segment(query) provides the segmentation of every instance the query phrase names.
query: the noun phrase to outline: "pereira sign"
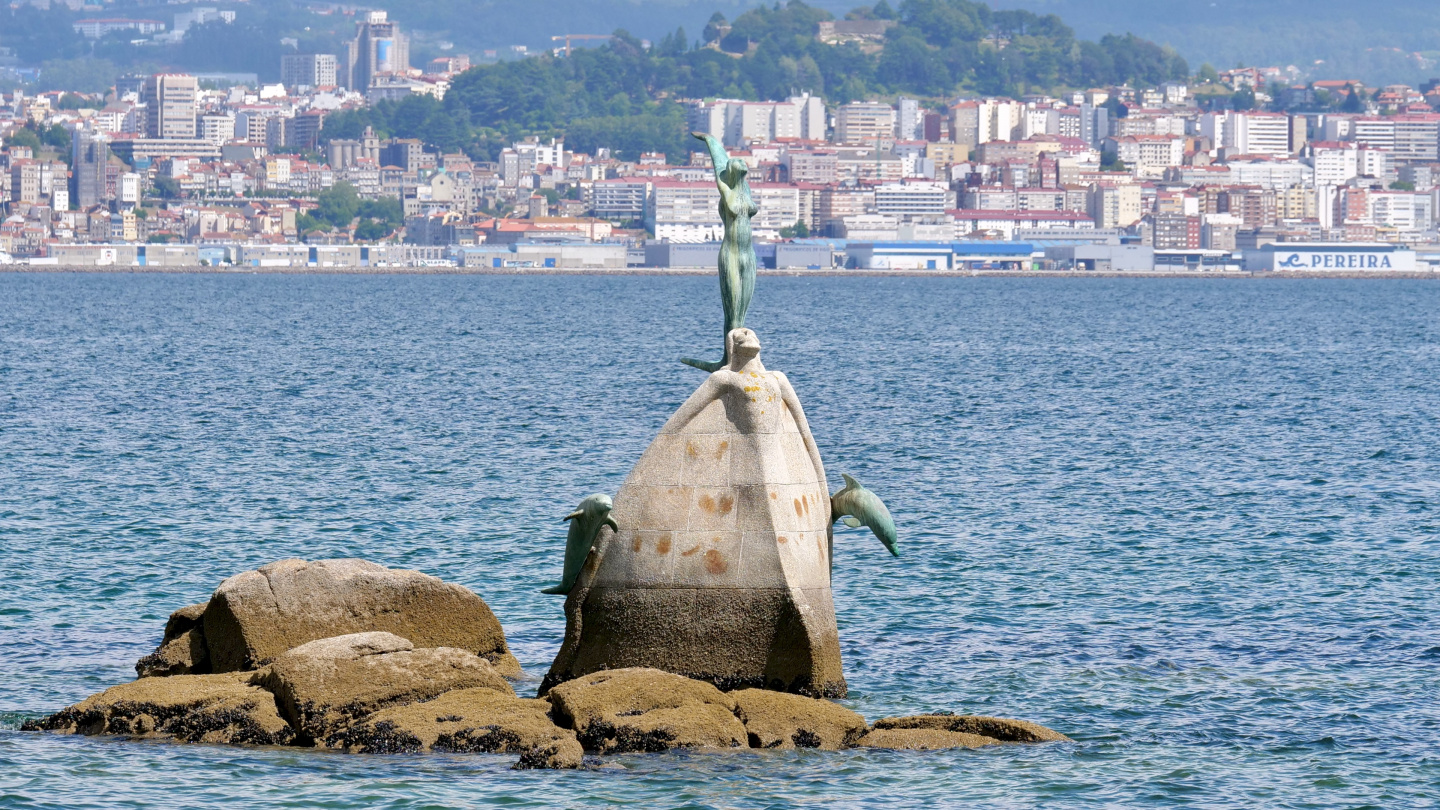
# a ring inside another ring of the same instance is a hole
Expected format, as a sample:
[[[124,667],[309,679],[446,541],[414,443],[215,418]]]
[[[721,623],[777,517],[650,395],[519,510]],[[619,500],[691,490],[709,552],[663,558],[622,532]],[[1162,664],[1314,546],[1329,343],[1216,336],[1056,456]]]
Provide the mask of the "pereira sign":
[[[1415,265],[1415,255],[1412,251],[1325,249],[1287,249],[1277,246],[1273,251],[1273,265],[1269,268],[1277,271],[1318,270],[1403,271],[1412,271]]]

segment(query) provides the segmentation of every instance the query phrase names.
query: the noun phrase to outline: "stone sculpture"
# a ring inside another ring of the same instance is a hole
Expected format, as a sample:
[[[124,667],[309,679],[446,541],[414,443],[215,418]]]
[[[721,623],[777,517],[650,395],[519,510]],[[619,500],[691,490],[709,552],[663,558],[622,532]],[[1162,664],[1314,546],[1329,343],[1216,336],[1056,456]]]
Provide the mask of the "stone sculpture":
[[[614,500],[614,523],[596,524],[594,544],[582,543],[574,559],[580,573],[571,583],[572,558],[567,554],[565,588],[548,591],[566,593],[566,635],[540,690],[603,670],[649,667],[708,681],[724,689],[755,687],[827,697],[845,696],[830,578],[834,520],[844,516],[850,526],[867,525],[897,557],[894,523],[881,499],[849,477],[832,502],[820,456],[798,397],[783,373],[766,370],[760,359],[760,341],[744,322],[754,287],[756,262],[749,221],[758,210],[751,198],[744,161],[730,158],[712,136],[694,132],[708,147],[721,197],[719,209],[726,231],[718,256],[726,345],[721,361],[682,360],[711,374],[671,417],[627,477]]]
[[[583,499],[577,509],[564,518],[570,525],[567,535],[562,581],[557,585],[543,589],[541,593],[565,595],[570,592],[603,526],[609,526],[613,532],[619,528],[609,514],[613,507],[612,499],[606,494],[593,494]]]
[[[846,486],[831,496],[831,510],[833,519],[839,520],[851,528],[868,527],[893,556],[899,557],[895,525],[887,507],[879,497],[850,476],[841,473]]]
[[[724,236],[719,253],[718,265],[724,320],[723,343],[733,330],[743,327],[754,289],[757,260],[751,240],[750,219],[759,211],[752,198],[747,178],[748,168],[743,160],[729,157],[718,140],[709,134],[694,132],[693,136],[706,143],[712,160],[716,182],[720,192],[719,212],[724,226]],[[705,371],[714,372],[728,365],[730,358],[728,351],[720,361],[704,361],[682,357],[682,362]]]
[[[766,370],[760,359],[760,343],[753,330],[733,329],[727,340],[728,365],[710,375],[663,427],[615,496],[613,515],[620,528],[602,532],[566,603],[567,636],[541,689],[599,670],[638,666],[652,667],[730,687],[755,686],[825,696],[845,695],[829,574],[830,499],[821,460],[797,395],[783,373]]]

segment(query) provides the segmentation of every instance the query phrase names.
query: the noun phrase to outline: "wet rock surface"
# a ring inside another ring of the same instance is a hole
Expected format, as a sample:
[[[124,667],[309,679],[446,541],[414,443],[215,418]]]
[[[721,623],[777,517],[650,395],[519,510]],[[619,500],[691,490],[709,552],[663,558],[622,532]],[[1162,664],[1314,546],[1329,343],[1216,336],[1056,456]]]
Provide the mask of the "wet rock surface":
[[[203,616],[209,602],[187,606],[174,612],[168,619],[162,641],[155,652],[139,660],[134,667],[140,678],[192,674],[207,674],[211,672],[208,650],[203,630]]]
[[[319,640],[294,648],[254,675],[252,682],[274,693],[282,714],[302,737],[324,747],[346,747],[345,732],[355,720],[392,706],[428,701],[451,690],[480,687],[513,697],[513,690],[486,660],[464,650],[446,647],[415,649],[409,640],[388,633],[369,632]]]
[[[297,737],[278,710],[273,693],[248,684],[242,675],[179,675],[167,678],[146,678],[115,686],[42,720],[26,722],[23,730],[48,730],[89,735],[105,734],[168,738],[186,742],[223,743],[250,745],[288,745]]]
[[[737,716],[745,726],[749,745],[754,748],[815,748],[833,750],[849,747],[867,731],[866,721],[858,714],[834,703],[795,695],[760,689],[745,689],[730,694],[737,704]]]
[[[521,754],[523,767],[574,768],[581,765],[583,750],[573,731],[557,727],[550,718],[551,705],[545,700],[519,698],[487,688],[472,688],[447,692],[430,701],[394,707],[377,712],[352,725],[338,740],[346,751],[372,753],[426,752]]]
[[[931,714],[881,719],[874,724],[875,730],[939,730],[956,733],[967,733],[991,738],[1003,742],[1023,742],[1028,743],[1070,741],[1068,737],[1038,724],[1020,720],[972,715]]]
[[[904,750],[938,750],[954,748],[976,748],[1002,744],[998,739],[975,734],[934,729],[875,729],[868,732],[856,742],[856,747]]]
[[[558,723],[574,729],[581,744],[588,750],[604,753],[653,752],[677,748],[740,748],[748,746],[745,728],[735,714],[736,702],[711,684],[652,669],[633,668],[598,672],[555,686],[547,694]]]
[[[1069,740],[1062,734],[1030,722],[985,716],[938,714],[886,718],[869,727],[860,715],[831,701],[793,693],[795,685],[777,681],[771,689],[752,688],[745,677],[720,683],[644,667],[605,669],[559,683],[543,682],[539,699],[518,698],[506,677],[522,675],[493,616],[478,595],[413,571],[396,571],[359,560],[283,561],[225,580],[210,601],[180,608],[169,617],[160,647],[135,665],[139,680],[107,689],[48,717],[24,722],[22,730],[243,745],[319,747],[356,753],[477,753],[519,755],[515,768],[578,768],[586,755],[692,750],[876,748],[930,750]],[[368,628],[310,638],[328,628]],[[413,628],[413,639],[383,627]],[[464,647],[434,642],[452,639]]]
[[[203,630],[211,666],[217,672],[257,669],[288,650],[315,640],[354,633],[377,631],[393,633],[423,648],[450,647],[468,651],[486,659],[503,675],[518,676],[521,669],[508,648],[502,628],[487,604],[477,595],[463,587],[416,571],[392,569],[359,559],[300,560],[286,559],[228,578],[219,585],[203,614]]]

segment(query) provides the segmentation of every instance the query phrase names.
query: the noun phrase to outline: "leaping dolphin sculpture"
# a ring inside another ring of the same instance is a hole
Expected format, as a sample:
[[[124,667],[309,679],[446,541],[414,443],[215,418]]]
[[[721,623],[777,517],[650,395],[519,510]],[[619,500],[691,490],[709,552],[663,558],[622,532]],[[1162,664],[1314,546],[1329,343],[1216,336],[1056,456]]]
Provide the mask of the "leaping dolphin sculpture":
[[[832,520],[840,520],[850,528],[868,527],[893,556],[899,557],[895,524],[886,505],[878,496],[848,475],[841,473],[846,486],[831,496]]]
[[[573,587],[590,553],[602,527],[607,525],[614,531],[618,531],[618,524],[608,516],[613,507],[613,502],[610,496],[603,494],[593,494],[583,499],[577,509],[564,518],[570,525],[567,535],[562,580],[559,584],[543,589],[541,593],[567,595]]]

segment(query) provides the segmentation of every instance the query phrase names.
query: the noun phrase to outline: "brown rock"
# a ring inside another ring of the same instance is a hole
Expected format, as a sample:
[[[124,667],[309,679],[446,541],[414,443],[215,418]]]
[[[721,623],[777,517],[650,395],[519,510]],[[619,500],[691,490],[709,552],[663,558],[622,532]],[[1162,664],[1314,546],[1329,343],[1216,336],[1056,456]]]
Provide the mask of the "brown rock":
[[[1061,741],[1070,741],[1068,737],[1045,727],[1025,721],[984,716],[932,714],[878,720],[873,727],[878,730],[927,729],[978,735],[989,737],[1002,742],[1023,742],[1027,743]]]
[[[163,678],[146,678],[115,686],[47,718],[25,723],[25,730],[51,730],[89,735],[108,734],[169,738],[190,742],[272,745],[292,744],[296,734],[280,715],[273,694],[245,682],[245,676],[229,675],[179,675]]]
[[[168,619],[162,641],[156,651],[139,660],[135,666],[139,678],[188,674],[207,674],[211,671],[202,622],[203,615],[208,603],[200,603],[178,609]]]
[[[465,753],[518,753],[522,757],[520,767],[573,768],[580,767],[583,751],[573,731],[557,727],[550,719],[550,704],[544,700],[522,699],[487,688],[471,688],[447,692],[432,700],[384,709],[353,724],[341,737],[345,749],[352,752],[383,753],[434,751]]]
[[[737,748],[745,746],[746,729],[734,715],[736,702],[711,684],[652,669],[634,668],[597,672],[555,686],[547,693],[557,723],[574,729],[581,744],[588,750],[610,753],[643,751],[654,752],[680,747]]]
[[[935,750],[953,748],[975,748],[1000,744],[1000,740],[975,734],[934,729],[876,729],[867,733],[855,743],[856,747],[908,750]]]
[[[745,725],[750,747],[755,748],[815,748],[834,750],[848,747],[867,731],[866,721],[859,714],[828,701],[761,689],[746,689],[729,694],[738,706],[737,715]]]
[[[487,661],[467,651],[446,647],[415,649],[409,641],[389,633],[370,632],[317,640],[297,647],[279,656],[269,667],[254,674],[252,681],[274,693],[282,714],[297,731],[302,740],[313,740],[323,747],[346,747],[345,732],[354,721],[389,707],[427,701],[451,690],[483,687],[513,697],[513,690]]]
[[[504,676],[519,677],[521,667],[510,653],[501,626],[483,599],[467,589],[412,570],[391,569],[358,559],[314,560],[285,559],[226,579],[215,592],[204,615],[204,633],[213,670],[223,672],[259,668],[290,649],[315,640],[354,633],[387,632],[409,639],[422,648],[451,647],[468,651],[488,660]]]

